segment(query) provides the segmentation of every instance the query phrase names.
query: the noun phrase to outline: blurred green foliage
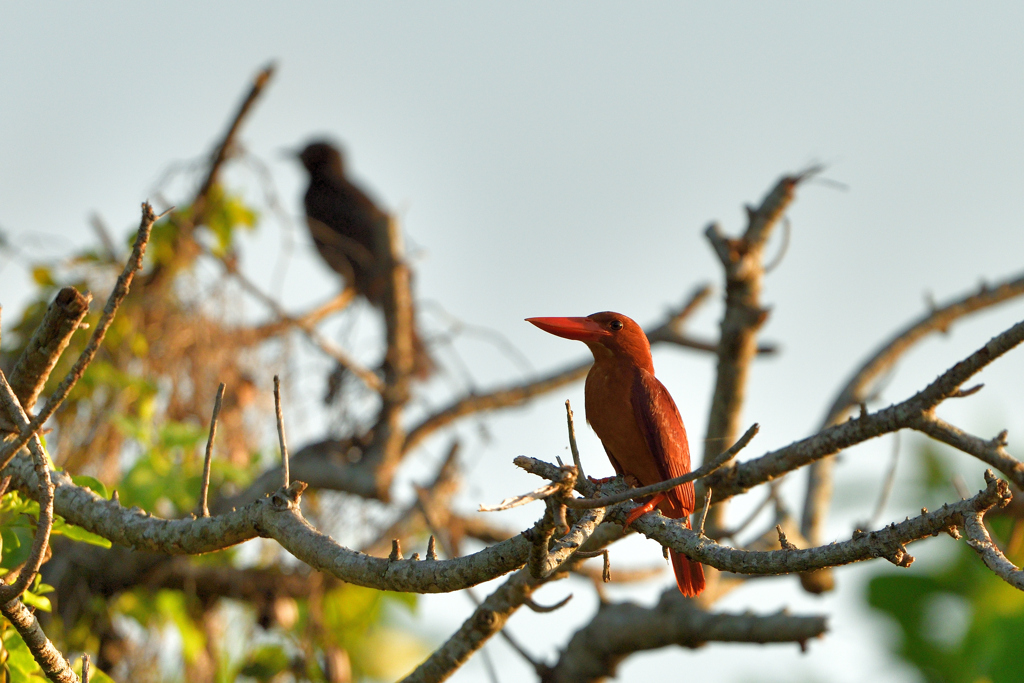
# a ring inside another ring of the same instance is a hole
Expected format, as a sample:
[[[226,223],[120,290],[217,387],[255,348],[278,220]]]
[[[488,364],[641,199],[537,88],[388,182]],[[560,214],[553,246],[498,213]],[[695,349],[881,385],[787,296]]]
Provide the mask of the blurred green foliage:
[[[317,633],[316,641],[320,652],[305,658],[306,665],[299,673],[300,679],[323,683],[328,681],[320,664],[324,650],[333,649],[347,653],[353,679],[393,680],[408,672],[430,652],[422,641],[390,625],[395,609],[414,612],[417,602],[417,595],[382,591],[348,584],[344,584],[326,592],[313,606],[307,600],[299,603],[299,617],[291,628],[285,629],[286,639],[281,642],[253,649],[239,669],[238,673],[268,682],[278,673],[291,668],[289,652],[298,649],[308,649],[310,633]]]
[[[1010,586],[989,570],[965,542],[951,543],[951,555],[943,565],[926,570],[915,565],[910,571],[884,571],[870,580],[867,597],[870,605],[890,616],[898,626],[901,637],[890,644],[894,654],[915,667],[929,683],[1016,683],[1024,679],[1024,594]],[[951,483],[953,472],[946,457],[934,445],[926,445],[917,453],[923,475],[921,483],[927,500],[934,506],[955,498]],[[1022,520],[994,511],[986,516],[986,523],[993,536],[1018,567],[1024,562],[1024,549],[1019,542]]]
[[[178,209],[154,226],[144,267],[107,334],[101,350],[57,415],[55,457],[75,474],[74,481],[107,499],[115,489],[123,507],[135,506],[163,517],[183,517],[197,508],[210,409],[205,378],[193,373],[208,360],[194,337],[175,345],[166,337],[203,321],[203,303],[184,299],[178,276],[193,277],[198,258],[204,252],[216,259],[235,259],[239,232],[255,230],[259,216],[242,198],[214,185],[198,220],[190,206]],[[62,652],[97,651],[116,620],[130,620],[147,639],[166,640],[171,629],[180,645],[183,666],[167,680],[187,681],[191,665],[212,657],[215,681],[226,683],[242,678],[261,681],[279,680],[284,671],[299,681],[326,681],[328,654],[339,653],[355,679],[393,679],[409,670],[428,653],[422,641],[392,626],[395,611],[414,611],[416,595],[390,593],[344,584],[310,592],[310,599],[286,600],[271,619],[259,611],[268,608],[225,600],[217,604],[202,604],[192,591],[135,587],[109,600],[93,594],[76,623],[62,623],[58,617],[46,625],[47,633]],[[124,255],[89,247],[55,264],[37,264],[30,269],[38,294],[13,327],[5,331],[3,352],[6,364],[19,356],[60,287],[73,285],[81,291],[107,291],[122,268]],[[27,559],[38,516],[38,503],[12,491],[0,499],[0,574],[9,572]],[[0,682],[45,680],[25,644],[10,624],[0,619]],[[237,490],[248,485],[264,463],[256,450],[242,463],[213,458],[210,493],[232,486]],[[89,334],[76,333],[49,379],[44,394],[53,390],[85,346]],[[107,547],[111,543],[57,517],[52,534]],[[41,612],[50,612],[49,587],[37,579],[23,601]],[[195,563],[237,567],[239,553],[227,551],[190,559]],[[97,324],[102,302],[94,302],[85,322],[91,328]],[[207,316],[215,332],[232,332],[215,313]],[[245,369],[241,353],[225,353],[232,369]],[[262,557],[257,566],[273,567],[281,553]],[[79,473],[83,470],[119,474],[107,480]],[[110,681],[93,663],[93,681]],[[215,378],[227,374],[223,364],[210,371]],[[211,622],[209,613],[222,610]],[[134,230],[124,244],[131,246]]]

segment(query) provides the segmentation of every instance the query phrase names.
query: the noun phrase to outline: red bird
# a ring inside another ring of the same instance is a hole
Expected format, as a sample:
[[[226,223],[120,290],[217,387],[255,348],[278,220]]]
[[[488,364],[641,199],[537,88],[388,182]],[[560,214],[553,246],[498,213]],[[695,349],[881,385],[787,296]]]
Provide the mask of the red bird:
[[[585,342],[593,353],[595,361],[586,378],[585,403],[587,421],[598,435],[617,474],[645,486],[683,475],[690,471],[690,458],[687,437],[679,411],[669,392],[655,376],[649,342],[641,327],[630,318],[614,312],[601,312],[585,317],[557,317],[527,318],[528,322],[551,334]],[[694,485],[688,482],[666,492],[657,494],[627,517],[626,526],[656,507],[668,518],[687,520],[695,506]],[[679,590],[686,597],[697,596],[706,587],[702,565],[675,551],[669,550]]]

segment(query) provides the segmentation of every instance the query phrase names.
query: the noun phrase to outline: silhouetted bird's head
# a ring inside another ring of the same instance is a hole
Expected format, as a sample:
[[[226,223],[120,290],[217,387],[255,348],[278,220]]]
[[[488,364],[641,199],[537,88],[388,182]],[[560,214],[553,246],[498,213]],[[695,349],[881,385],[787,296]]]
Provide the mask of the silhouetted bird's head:
[[[343,157],[338,148],[328,142],[318,141],[306,146],[298,156],[306,170],[312,175],[327,174],[334,174],[343,175]]]

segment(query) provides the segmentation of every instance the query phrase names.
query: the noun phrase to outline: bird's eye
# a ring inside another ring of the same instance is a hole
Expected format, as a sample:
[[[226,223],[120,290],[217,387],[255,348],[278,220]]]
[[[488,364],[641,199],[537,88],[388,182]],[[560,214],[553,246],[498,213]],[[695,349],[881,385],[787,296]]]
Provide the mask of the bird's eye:
[[[610,330],[617,331],[623,329],[623,323],[619,320],[612,320],[609,324]]]

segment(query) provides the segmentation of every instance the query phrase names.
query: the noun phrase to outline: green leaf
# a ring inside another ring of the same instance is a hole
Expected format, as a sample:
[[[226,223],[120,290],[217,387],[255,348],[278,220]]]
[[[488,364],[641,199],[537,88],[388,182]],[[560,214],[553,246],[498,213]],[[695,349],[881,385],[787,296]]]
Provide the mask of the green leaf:
[[[48,598],[27,591],[21,595],[22,601],[27,605],[46,612],[52,612],[52,607],[50,601]]]
[[[79,486],[87,487],[105,499],[109,499],[110,495],[107,490],[106,486],[99,480],[93,477],[86,475],[74,475],[72,478],[73,483]]]
[[[251,677],[261,681],[268,681],[279,673],[288,669],[290,662],[289,657],[282,646],[269,644],[258,647],[250,653],[248,660],[242,667],[239,673],[245,676]]]
[[[46,681],[38,664],[33,657],[31,652],[18,633],[13,628],[4,630],[3,637],[3,645],[8,654],[6,664],[12,674],[12,681],[23,681],[27,682]]]
[[[55,516],[52,533],[56,535],[61,535],[71,540],[105,548],[111,548],[112,542],[105,538],[76,525],[69,524],[59,516]]]
[[[164,619],[173,622],[178,629],[182,639],[183,655],[187,661],[194,661],[199,654],[205,650],[206,640],[204,633],[195,623],[188,611],[184,594],[178,591],[168,590],[162,590],[157,593],[155,602],[157,610]]]
[[[90,663],[90,683],[114,683],[116,682],[104,672],[97,667],[94,661]],[[80,677],[82,672],[82,660],[80,656],[73,665],[73,669]]]
[[[895,654],[918,669],[924,680],[930,683],[1013,683],[1020,680],[1020,661],[1024,660],[1024,595],[992,573],[965,543],[941,537],[933,542],[947,549],[947,562],[941,565],[895,573],[887,569],[872,578],[868,585],[868,601],[871,606],[889,615],[899,628],[901,637],[890,639],[889,644]],[[923,475],[924,493],[949,498],[950,467],[945,452],[929,447],[918,453]],[[1009,538],[1016,520],[992,515],[985,521],[997,538]],[[1010,553],[1009,559],[1019,565],[1024,559],[1024,548]]]
[[[10,526],[0,530],[3,541],[4,554],[0,562],[0,566],[9,570],[25,562],[30,554],[32,533],[24,526],[17,528]]]
[[[32,277],[35,283],[42,287],[55,287],[57,284],[53,276],[52,271],[48,266],[37,265],[32,268]]]

